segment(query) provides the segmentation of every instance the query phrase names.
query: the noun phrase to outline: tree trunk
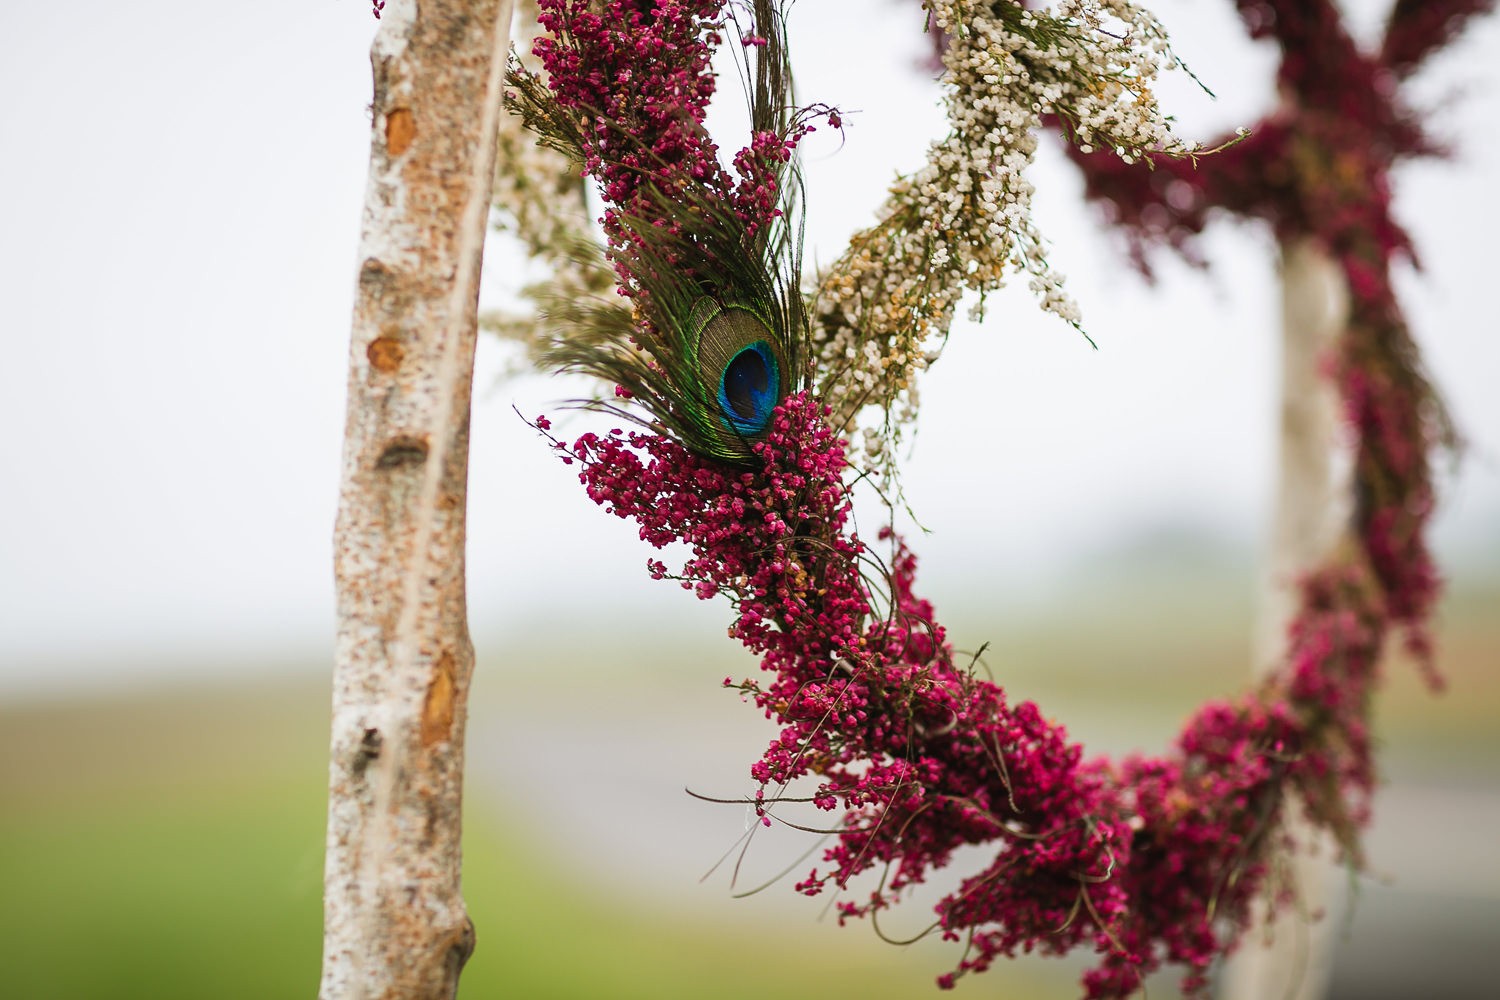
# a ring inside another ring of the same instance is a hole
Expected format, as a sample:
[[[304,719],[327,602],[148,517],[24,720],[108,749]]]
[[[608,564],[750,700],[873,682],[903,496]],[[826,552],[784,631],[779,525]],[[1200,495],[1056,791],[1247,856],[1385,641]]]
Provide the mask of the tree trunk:
[[[1326,561],[1348,524],[1352,509],[1352,461],[1340,438],[1340,404],[1336,387],[1325,371],[1325,363],[1349,320],[1348,289],[1337,263],[1309,240],[1282,244],[1283,344],[1278,487],[1254,645],[1254,672],[1259,678],[1285,663],[1287,627],[1297,607],[1299,578]],[[1335,918],[1311,919],[1328,907],[1329,840],[1319,836],[1301,819],[1297,803],[1288,803],[1288,821],[1299,844],[1321,846],[1288,859],[1299,902],[1268,924],[1261,910],[1259,928],[1252,929],[1226,968],[1220,1000],[1314,1000],[1326,994],[1330,974]]]
[[[463,741],[473,654],[466,621],[464,556],[468,432],[479,279],[509,34],[510,0],[390,0],[373,45],[372,144],[351,344],[347,419],[335,544],[338,627],[333,693],[321,1000],[451,999],[475,938],[460,892]]]

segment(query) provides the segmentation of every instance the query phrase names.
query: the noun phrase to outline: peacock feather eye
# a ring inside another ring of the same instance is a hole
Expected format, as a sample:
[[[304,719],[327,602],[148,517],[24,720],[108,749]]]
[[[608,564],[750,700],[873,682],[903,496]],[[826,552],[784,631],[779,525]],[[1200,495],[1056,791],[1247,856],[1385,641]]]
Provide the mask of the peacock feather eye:
[[[722,418],[730,429],[747,436],[754,436],[763,432],[769,423],[772,412],[779,401],[780,373],[774,354],[766,341],[760,340],[741,349],[724,368],[717,395]]]
[[[784,377],[785,368],[772,328],[759,312],[743,306],[723,306],[706,298],[695,305],[692,325],[696,332],[696,369],[699,375],[703,401],[712,411],[708,423],[717,428],[724,448],[733,453],[749,455],[745,440],[759,437],[768,429],[772,413],[785,394]]]

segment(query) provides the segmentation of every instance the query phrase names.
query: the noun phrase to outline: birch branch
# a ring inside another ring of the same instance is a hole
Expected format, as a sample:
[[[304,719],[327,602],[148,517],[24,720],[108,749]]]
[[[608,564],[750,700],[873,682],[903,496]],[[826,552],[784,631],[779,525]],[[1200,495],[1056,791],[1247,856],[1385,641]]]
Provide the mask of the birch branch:
[[[1349,292],[1339,266],[1309,238],[1281,242],[1282,319],[1282,360],[1278,481],[1267,564],[1264,571],[1253,654],[1255,677],[1266,677],[1285,662],[1287,628],[1297,608],[1297,582],[1303,574],[1325,563],[1348,530],[1353,506],[1352,459],[1340,439],[1340,397],[1324,366],[1349,322]],[[1254,918],[1258,928],[1246,935],[1240,949],[1228,961],[1221,985],[1220,1000],[1257,1000],[1271,996],[1291,1000],[1316,1000],[1326,994],[1331,972],[1335,920],[1311,918],[1330,904],[1327,861],[1332,841],[1306,821],[1296,803],[1289,803],[1286,826],[1303,848],[1286,861],[1297,892],[1297,906],[1272,914],[1262,905]]]
[[[390,0],[370,53],[374,77],[371,159],[361,238],[358,292],[351,339],[348,407],[335,547],[338,630],[333,690],[322,1000],[446,1000],[456,994],[460,971],[475,944],[460,890],[463,741],[473,654],[466,620],[464,555],[469,415],[480,274],[512,0],[421,0]]]

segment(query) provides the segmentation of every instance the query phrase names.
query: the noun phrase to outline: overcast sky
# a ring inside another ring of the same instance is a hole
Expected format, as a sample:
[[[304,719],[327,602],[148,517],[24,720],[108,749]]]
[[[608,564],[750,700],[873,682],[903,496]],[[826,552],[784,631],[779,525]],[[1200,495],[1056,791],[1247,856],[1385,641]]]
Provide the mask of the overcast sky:
[[[68,4],[10,4],[0,38],[0,328],[6,361],[0,365],[0,694],[138,677],[161,652],[248,663],[268,650],[305,650],[313,662],[332,645],[330,556],[356,246],[368,147],[369,43],[376,26],[363,0],[264,0],[254,3],[83,0]],[[932,534],[919,540],[925,590],[939,600],[981,588],[1013,593],[1146,527],[1178,522],[1250,545],[1263,532],[1271,481],[1277,305],[1273,241],[1255,226],[1220,226],[1204,245],[1216,268],[1206,276],[1165,260],[1160,285],[1149,289],[1120,262],[1118,243],[1079,202],[1080,180],[1049,147],[1035,172],[1042,223],[1099,350],[1035,308],[1023,286],[997,297],[982,328],[962,325],[924,389],[925,407],[907,482],[913,506]],[[1427,72],[1416,91],[1460,151],[1455,162],[1408,165],[1397,177],[1397,213],[1418,241],[1428,271],[1400,276],[1405,301],[1432,368],[1471,444],[1466,465],[1445,485],[1444,550],[1457,555],[1500,538],[1500,347],[1492,298],[1500,108],[1500,30],[1488,23]],[[504,351],[487,340],[480,348],[472,453],[471,603],[476,633],[499,634],[588,601],[674,623],[686,615],[721,628],[725,610],[688,611],[686,597],[645,579],[646,552],[629,527],[600,513],[510,408],[534,415],[573,391],[543,376],[499,382]],[[872,211],[894,172],[914,168],[941,125],[936,89],[916,70],[922,14],[911,3],[869,0],[852,20],[849,3],[800,0],[790,35],[802,98],[847,110],[844,144],[819,136],[807,148],[810,256],[827,261]],[[1181,52],[1221,98],[1210,104],[1182,81],[1165,92],[1189,136],[1254,122],[1268,101],[1273,52],[1245,43],[1230,3],[1157,2]],[[494,240],[486,264],[486,302],[499,301],[519,262]],[[1361,2],[1354,13],[1368,35],[1385,5]]]

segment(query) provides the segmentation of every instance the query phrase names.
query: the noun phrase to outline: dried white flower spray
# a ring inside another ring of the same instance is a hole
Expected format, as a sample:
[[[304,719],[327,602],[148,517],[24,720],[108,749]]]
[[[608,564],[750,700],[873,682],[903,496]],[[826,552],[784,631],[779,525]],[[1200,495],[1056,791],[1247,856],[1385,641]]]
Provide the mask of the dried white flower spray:
[[[869,471],[889,481],[902,431],[916,413],[916,377],[936,359],[964,294],[978,293],[970,314],[980,316],[986,294],[1002,287],[1010,270],[1025,274],[1043,309],[1081,330],[1079,310],[1045,256],[1045,243],[1032,218],[1032,185],[1026,178],[1045,119],[1056,118],[1079,144],[1112,149],[1129,163],[1152,155],[1195,156],[1199,147],[1176,138],[1158,106],[1151,86],[1163,70],[1180,66],[1157,19],[1128,0],[1062,0],[1046,10],[1029,10],[1012,0],[926,0],[930,30],[945,33],[943,97],[950,131],[930,148],[925,166],[894,184],[874,226],[855,235],[846,253],[819,277],[813,316],[820,393],[834,411],[834,425],[863,440],[854,457]],[[879,414],[878,424],[857,432],[858,417],[868,408]]]

